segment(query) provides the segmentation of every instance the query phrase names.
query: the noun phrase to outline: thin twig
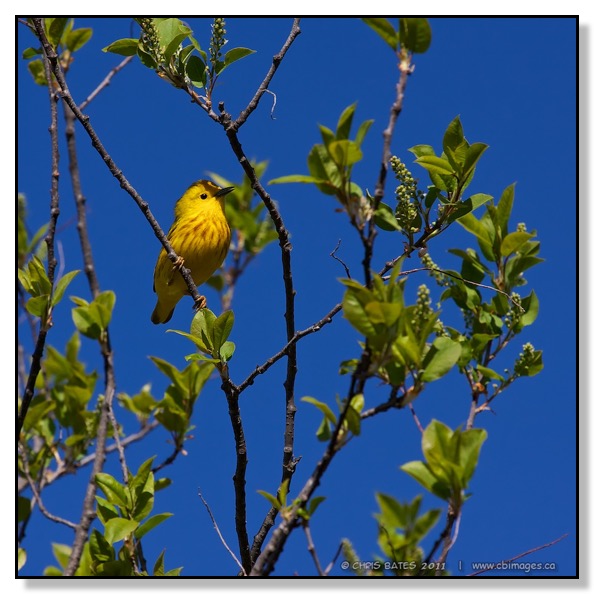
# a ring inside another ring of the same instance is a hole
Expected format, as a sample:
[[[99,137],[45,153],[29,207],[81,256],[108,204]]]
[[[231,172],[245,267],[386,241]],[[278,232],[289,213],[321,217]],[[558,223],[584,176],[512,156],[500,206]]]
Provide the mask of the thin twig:
[[[339,248],[341,244],[341,240],[339,239],[337,244],[336,246],[330,254],[331,257],[339,262],[344,267],[346,275],[350,280],[351,278],[350,272],[349,268],[344,261],[335,255]]]
[[[113,77],[116,74],[126,66],[135,56],[127,56],[121,63],[116,66],[109,72],[105,78],[91,94],[79,105],[79,108],[82,112],[96,96],[105,88],[110,84]]]
[[[343,546],[343,542],[341,541],[335,554],[331,561],[328,565],[324,571],[324,575],[328,576],[341,553],[342,551]]]
[[[322,577],[326,575],[323,570],[319,559],[316,551],[308,521],[302,520],[302,526],[307,540],[308,546],[308,550],[314,562],[318,575]]]
[[[436,267],[433,268],[425,267],[413,269],[399,272],[399,276],[404,276],[423,271],[435,272],[449,276],[457,280],[459,280],[465,283],[497,292],[505,296],[507,300],[524,312],[524,310],[521,305],[514,300],[511,295],[495,287],[466,279],[460,275],[452,273],[451,272],[442,270]],[[382,276],[383,280],[387,280],[390,278]]]
[[[296,38],[301,32],[299,26],[301,18],[294,18],[293,25],[290,34],[278,54],[273,57],[272,64],[269,70],[249,104],[245,108],[234,122],[235,132],[243,125],[249,116],[257,107],[262,95],[266,92],[271,81],[285,55]]]
[[[76,530],[77,526],[75,523],[50,513],[45,507],[42,501],[41,496],[30,474],[26,452],[24,450],[19,443],[19,453],[23,465],[22,470],[25,477],[41,513],[51,521],[65,525]]]
[[[173,452],[161,463],[153,469],[153,473],[155,474],[160,471],[167,466],[173,463],[181,452],[184,451],[183,443],[179,442],[176,442]]]
[[[238,392],[241,393],[249,386],[253,384],[256,377],[264,373],[277,361],[286,355],[290,347],[306,336],[319,331],[322,327],[331,322],[333,318],[342,308],[342,304],[340,303],[334,306],[322,319],[303,330],[296,332],[293,337],[281,350],[271,357],[263,364],[257,367],[237,388]]]
[[[570,534],[566,533],[560,537],[548,543],[541,545],[530,550],[522,553],[510,559],[502,561],[498,563],[492,564],[495,566],[503,564],[508,564],[518,559],[531,554],[538,551],[552,546],[556,544],[567,537]],[[492,566],[492,568],[482,569],[473,573],[467,575],[467,577],[473,577],[497,568]]]
[[[245,576],[247,575],[245,570],[236,556],[227,544],[219,528],[208,504],[202,495],[199,489],[198,495],[205,507],[208,513],[213,524],[213,526],[226,550],[227,550],[239,567],[241,574]]]
[[[416,425],[422,435],[424,434],[424,430],[422,425],[419,420],[413,407],[412,403],[409,403],[408,405],[411,412]]]

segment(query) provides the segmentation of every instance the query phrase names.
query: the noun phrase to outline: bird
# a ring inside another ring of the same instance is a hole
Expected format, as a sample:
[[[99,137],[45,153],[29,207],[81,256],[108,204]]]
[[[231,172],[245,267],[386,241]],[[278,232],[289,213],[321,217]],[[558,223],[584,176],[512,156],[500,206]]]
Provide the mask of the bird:
[[[234,186],[222,188],[208,180],[200,180],[195,182],[188,188],[177,202],[174,211],[175,217],[167,236],[171,246],[179,257],[174,264],[169,259],[166,252],[163,248],[158,257],[154,272],[153,290],[157,295],[157,302],[150,320],[155,324],[163,324],[169,322],[180,299],[189,293],[187,285],[180,272],[182,266],[187,267],[197,287],[206,282],[223,263],[230,245],[231,233],[225,214],[225,196],[234,190]]]

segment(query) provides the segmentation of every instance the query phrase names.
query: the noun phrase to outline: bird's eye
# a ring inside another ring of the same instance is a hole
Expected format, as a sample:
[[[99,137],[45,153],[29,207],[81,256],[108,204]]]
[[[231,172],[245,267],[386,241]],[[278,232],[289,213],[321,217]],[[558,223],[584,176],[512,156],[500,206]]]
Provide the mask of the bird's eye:
[[[200,198],[204,200],[205,199],[209,196],[208,195],[207,193],[204,193],[200,195]]]

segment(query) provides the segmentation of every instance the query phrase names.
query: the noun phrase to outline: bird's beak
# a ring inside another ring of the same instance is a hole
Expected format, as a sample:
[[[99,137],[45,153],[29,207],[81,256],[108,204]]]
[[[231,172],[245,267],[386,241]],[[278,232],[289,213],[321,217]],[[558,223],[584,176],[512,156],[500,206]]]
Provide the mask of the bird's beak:
[[[226,195],[234,190],[234,187],[225,187],[227,188],[222,188],[215,193],[214,196],[218,198]]]

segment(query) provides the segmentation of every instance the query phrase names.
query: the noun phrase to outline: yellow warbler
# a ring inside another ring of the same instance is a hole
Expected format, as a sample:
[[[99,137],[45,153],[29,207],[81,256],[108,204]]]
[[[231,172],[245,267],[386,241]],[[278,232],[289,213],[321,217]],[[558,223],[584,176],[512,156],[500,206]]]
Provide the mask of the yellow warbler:
[[[160,253],[155,267],[153,289],[158,298],[150,320],[155,324],[164,323],[169,321],[179,300],[188,293],[187,285],[178,269],[183,265],[190,270],[194,283],[198,286],[206,282],[221,265],[226,257],[230,243],[231,232],[224,213],[224,196],[233,190],[233,187],[220,188],[209,180],[199,180],[190,186],[176,204],[174,221],[168,233],[168,239],[173,249],[179,256],[179,260],[173,264],[168,258],[164,248]]]

